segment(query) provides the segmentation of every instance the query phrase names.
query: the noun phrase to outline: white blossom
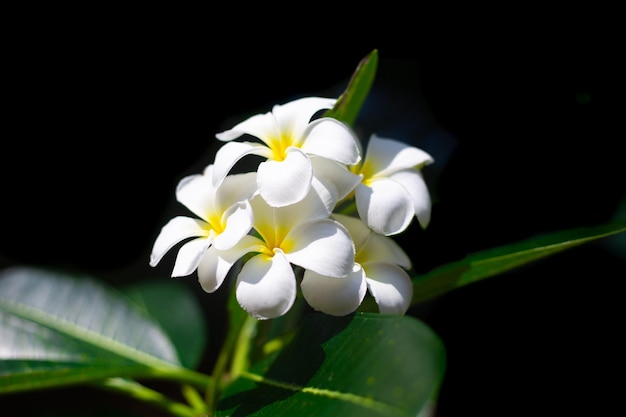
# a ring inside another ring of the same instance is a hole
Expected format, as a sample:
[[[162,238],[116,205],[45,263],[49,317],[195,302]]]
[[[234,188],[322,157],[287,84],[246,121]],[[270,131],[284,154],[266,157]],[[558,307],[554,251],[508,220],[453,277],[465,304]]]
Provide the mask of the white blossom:
[[[280,207],[295,203],[303,199],[309,191],[314,173],[310,157],[314,155],[328,159],[344,165],[354,165],[360,161],[358,139],[349,126],[333,118],[323,117],[312,120],[313,116],[320,111],[332,108],[336,99],[313,97],[306,97],[280,105],[275,105],[271,112],[255,115],[243,121],[232,128],[216,135],[218,139],[227,142],[218,151],[215,158],[215,168],[213,172],[214,184],[218,184],[225,178],[237,161],[247,155],[257,155],[266,159],[257,167],[257,181],[259,193],[271,206]],[[263,143],[233,140],[246,134],[257,138]]]
[[[382,138],[372,134],[370,138],[362,164],[353,166],[353,171],[362,176],[362,180],[355,190],[355,197],[358,214],[369,227],[378,233],[388,236],[398,234],[406,229],[415,216],[422,228],[426,228],[430,221],[431,211],[431,198],[421,172],[423,167],[434,162],[433,158],[423,150],[393,139]]]
[[[318,189],[319,183],[315,183],[305,198],[298,203],[283,207],[272,207],[259,195],[250,201],[254,215],[254,233],[243,238],[232,249],[215,251],[217,257],[232,260],[238,259],[247,254],[253,255],[242,267],[236,278],[236,297],[240,305],[250,314],[259,319],[267,319],[279,317],[287,312],[295,302],[297,291],[297,280],[292,265],[338,280],[342,280],[349,275],[354,263],[354,245],[345,227],[328,216],[326,197],[321,197]],[[203,268],[199,268],[199,279],[203,286],[214,281],[213,270],[208,268],[206,275]]]
[[[175,216],[161,230],[154,243],[150,257],[150,266],[156,266],[167,252],[182,241],[193,238],[182,245],[178,252],[171,277],[187,276],[194,272],[207,252],[211,253],[214,249],[230,249],[251,230],[253,222],[252,209],[248,200],[254,196],[256,188],[256,172],[228,176],[218,187],[213,186],[212,175],[213,166],[209,165],[202,174],[191,175],[184,178],[179,182],[176,191],[177,200],[198,217]],[[220,277],[220,282],[224,279],[225,274]]]
[[[301,286],[304,297],[310,305],[316,309],[332,315],[341,316],[354,312],[362,302],[367,289],[374,298],[382,314],[405,314],[410,306],[413,292],[412,282],[406,270],[412,268],[410,259],[397,243],[389,237],[374,232],[358,218],[334,213],[333,217],[346,227],[352,237],[355,247],[355,262],[350,275],[346,278],[338,279],[310,270],[305,271]]]

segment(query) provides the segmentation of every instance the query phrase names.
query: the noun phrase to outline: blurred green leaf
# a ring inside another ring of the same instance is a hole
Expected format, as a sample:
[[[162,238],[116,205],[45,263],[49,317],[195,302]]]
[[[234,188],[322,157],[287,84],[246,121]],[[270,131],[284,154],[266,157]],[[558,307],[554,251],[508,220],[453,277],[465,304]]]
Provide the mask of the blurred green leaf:
[[[119,289],[126,295],[139,307],[158,322],[167,333],[176,348],[179,357],[183,366],[193,369],[197,367],[202,359],[207,343],[207,325],[204,314],[197,299],[187,285],[181,285],[180,281],[169,279],[156,279],[138,283]]]
[[[622,221],[593,227],[579,228],[555,232],[536,237],[523,241],[471,254],[459,261],[440,266],[429,272],[413,279],[413,294],[412,305],[425,301],[466,285],[487,278],[492,277],[526,264],[583,244],[592,241],[621,233],[626,231],[626,222]]]
[[[306,315],[295,338],[281,351],[270,359],[254,366],[228,387],[219,403],[217,416],[316,416],[370,417],[375,416],[416,416],[434,405],[445,368],[445,351],[441,340],[423,323],[411,317],[361,313],[343,317],[333,317],[317,313]]]
[[[13,267],[0,272],[0,394],[89,382],[109,377],[145,377],[185,371],[181,366],[173,345],[158,323],[138,309],[123,296],[88,276],[70,276],[47,270],[24,267]]]
[[[378,62],[378,51],[375,49],[361,60],[352,76],[346,89],[338,99],[333,109],[328,110],[324,115],[326,117],[331,117],[353,126],[364,103],[369,93],[376,74]]]

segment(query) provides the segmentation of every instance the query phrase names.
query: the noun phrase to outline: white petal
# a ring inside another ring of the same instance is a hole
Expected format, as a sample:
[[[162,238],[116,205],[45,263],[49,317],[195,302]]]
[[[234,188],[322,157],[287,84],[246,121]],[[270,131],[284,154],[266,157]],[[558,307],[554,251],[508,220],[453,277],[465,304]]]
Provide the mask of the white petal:
[[[267,248],[264,242],[260,239],[254,236],[250,235],[246,235],[234,246],[228,250],[220,251],[218,255],[226,258],[235,260],[240,258],[246,254],[252,252],[260,252],[267,251]]]
[[[248,172],[250,173],[232,174],[227,176],[221,185],[216,191],[215,202],[216,209],[222,212],[234,204],[240,202],[251,199],[257,191],[257,172]]]
[[[249,201],[243,201],[232,206],[225,214],[226,219],[225,222],[226,226],[224,230],[214,238],[213,243],[217,249],[224,250],[232,248],[235,245],[252,229],[253,221],[253,213]]]
[[[399,141],[392,139],[381,138],[375,135],[371,135],[368,145],[364,162],[364,167],[370,175],[377,174],[377,176],[387,176],[400,170],[414,168],[420,168],[435,161],[430,155],[421,149],[411,146]]]
[[[289,230],[306,221],[310,221],[316,219],[327,219],[329,215],[329,210],[324,199],[318,195],[317,184],[313,184],[313,186],[305,198],[300,202],[290,205],[282,207],[270,207],[266,201],[260,195],[252,199],[250,203],[253,209],[254,221],[254,228],[263,236],[275,236],[279,234],[283,236]]]
[[[416,170],[405,170],[392,174],[389,178],[401,184],[409,193],[413,201],[415,214],[421,227],[426,228],[430,222],[432,205],[429,191],[420,171]]]
[[[372,230],[359,218],[341,214],[333,213],[332,216],[334,218],[338,221],[345,226],[351,236],[357,251],[360,251],[362,246],[364,245],[372,232]]]
[[[413,288],[411,280],[408,274],[402,269],[394,265],[382,262],[367,263],[362,265],[366,273],[366,278],[369,291],[373,296],[378,304],[380,313],[387,314],[395,314],[404,315],[410,306],[413,292]]]
[[[181,246],[178,252],[173,271],[171,276],[174,277],[188,276],[196,270],[203,256],[207,249],[211,244],[211,240],[204,238],[199,238],[190,241]]]
[[[185,177],[179,181],[176,190],[176,197],[178,201],[199,217],[204,220],[208,221],[210,217],[210,213],[215,210],[215,188],[213,184],[211,176],[198,174]],[[211,172],[211,168],[207,171]]]
[[[338,191],[333,183],[324,183],[314,176],[313,176],[309,193],[301,202],[294,204],[299,206],[306,201],[310,201],[316,206],[316,210],[312,210],[317,212],[317,208],[324,208],[322,217],[328,217],[334,210],[338,201]]]
[[[244,310],[257,319],[267,319],[279,317],[287,312],[294,303],[296,296],[296,279],[291,265],[281,252],[277,250],[273,257],[262,254],[253,257],[246,262],[238,276],[236,287],[236,298]]]
[[[321,275],[309,270],[305,271],[301,284],[302,293],[307,302],[316,310],[335,316],[344,316],[353,312],[359,307],[366,293],[367,287],[364,272],[359,264],[355,264],[351,273],[346,278],[334,278]]]
[[[413,201],[405,188],[396,182],[389,179],[385,178],[370,182],[369,187],[362,184],[358,186],[355,191],[355,198],[359,215],[364,222],[372,229],[376,232],[385,235],[392,235],[397,234],[405,230],[413,219],[414,213]]]
[[[313,168],[313,175],[331,194],[335,202],[345,198],[361,181],[362,177],[351,172],[343,165],[327,158],[311,155],[310,158]]]
[[[282,105],[278,105],[274,106],[272,112],[281,133],[300,138],[314,115],[321,110],[325,110],[330,109],[335,105],[336,99],[316,97],[305,97],[287,103]]]
[[[298,223],[307,220],[319,219],[328,217],[334,208],[337,202],[336,195],[336,190],[331,190],[332,186],[327,187],[314,177],[312,180],[312,186],[306,197],[301,201],[289,207],[294,214],[294,218],[298,218]],[[288,207],[284,207],[286,210]]]
[[[216,137],[220,140],[225,141],[229,141],[237,138],[244,134],[248,134],[256,137],[267,143],[268,138],[280,136],[281,132],[290,135],[296,134],[298,137],[307,125],[312,117],[316,113],[321,110],[333,108],[336,99],[313,97],[305,97],[280,105],[275,105],[271,112],[255,115],[239,123],[231,129],[217,134]]]
[[[398,243],[391,238],[374,232],[358,218],[339,214],[333,214],[332,216],[347,228],[354,242],[356,251],[356,262],[361,263],[375,261],[382,261],[395,264],[403,267],[407,269],[411,269],[411,260]]]
[[[204,291],[211,293],[217,290],[222,284],[228,273],[237,260],[240,258],[240,254],[236,252],[222,251],[218,251],[213,247],[209,247],[203,256],[197,268],[198,280]]]
[[[263,140],[268,137],[272,137],[277,135],[277,127],[274,116],[269,111],[268,113],[255,115],[239,123],[229,130],[216,134],[216,138],[223,141],[229,141],[237,138],[245,134],[251,135]]]
[[[276,207],[280,207],[296,203],[304,198],[308,192],[311,186],[312,175],[312,167],[309,158],[302,152],[299,149],[293,148],[287,153],[287,157],[281,162],[268,160],[260,164],[257,171],[257,179],[260,193],[270,206]]]
[[[227,142],[216,152],[213,168],[213,183],[216,187],[221,184],[221,183],[236,163],[242,158],[247,155],[258,155],[266,158],[270,156],[271,152],[269,148],[259,143],[245,142]]]
[[[381,261],[398,265],[406,269],[410,269],[412,265],[410,259],[399,244],[391,238],[389,237],[372,232],[359,248],[358,247],[357,262],[364,263],[364,262]]]
[[[306,269],[331,277],[345,277],[351,272],[354,262],[354,244],[345,227],[330,218],[303,223],[291,230],[285,239],[284,245],[286,254],[289,261]]]
[[[154,243],[150,257],[150,265],[154,267],[170,249],[183,240],[192,237],[208,237],[210,233],[209,228],[207,223],[198,219],[188,218],[190,217],[177,216],[164,225],[161,230]]]
[[[356,164],[360,161],[361,157],[358,144],[357,146],[358,139],[349,126],[333,118],[322,118],[314,121],[308,126],[305,140],[302,146],[302,150],[307,153],[328,158],[347,165],[352,165]]]

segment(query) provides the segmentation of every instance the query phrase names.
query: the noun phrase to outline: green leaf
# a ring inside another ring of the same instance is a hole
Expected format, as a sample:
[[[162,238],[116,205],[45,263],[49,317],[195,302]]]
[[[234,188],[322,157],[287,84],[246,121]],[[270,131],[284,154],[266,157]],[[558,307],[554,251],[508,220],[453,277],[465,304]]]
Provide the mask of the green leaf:
[[[423,275],[413,279],[413,294],[412,305],[419,303],[480,280],[498,275],[523,265],[589,242],[626,231],[626,222],[621,221],[593,227],[579,228],[556,232],[536,237],[513,244],[471,254],[459,261],[441,266]]]
[[[197,299],[187,286],[181,284],[180,280],[166,279],[160,279],[137,283],[120,290],[147,314],[156,320],[168,334],[170,340],[174,343],[182,364],[186,368],[196,368],[201,361],[207,344],[207,325],[204,314]]]
[[[0,271],[0,394],[89,382],[109,377],[133,377],[152,376],[159,373],[176,372],[180,370],[180,363],[173,345],[156,321],[145,315],[124,297],[88,276],[69,276],[47,270],[24,267],[14,267]]]
[[[445,368],[445,352],[441,340],[423,323],[411,317],[361,313],[339,318],[315,313],[305,316],[300,329],[291,343],[271,359],[254,366],[228,387],[218,405],[217,416],[316,416],[370,417],[377,416],[401,417],[416,416],[434,405]]]
[[[326,117],[331,117],[353,126],[364,103],[369,93],[376,74],[378,62],[378,51],[375,49],[361,60],[352,76],[346,89],[338,99],[333,109],[327,111],[324,115]]]

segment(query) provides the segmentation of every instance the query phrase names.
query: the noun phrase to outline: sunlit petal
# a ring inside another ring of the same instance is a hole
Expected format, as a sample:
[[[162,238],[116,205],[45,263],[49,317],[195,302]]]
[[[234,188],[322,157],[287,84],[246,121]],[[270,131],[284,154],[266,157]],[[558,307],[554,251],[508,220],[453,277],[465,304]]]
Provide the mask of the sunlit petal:
[[[409,193],[413,201],[415,214],[419,223],[422,228],[426,228],[430,221],[432,204],[431,201],[430,194],[421,172],[417,170],[405,170],[392,174],[389,178],[401,184]]]
[[[225,220],[226,225],[225,229],[215,237],[213,242],[216,248],[222,250],[230,249],[242,239],[252,229],[253,221],[253,215],[252,208],[247,200],[234,205],[228,210],[225,212],[226,222]]]
[[[365,244],[369,237],[372,231],[360,218],[350,216],[337,213],[333,213],[332,216],[334,218],[338,221],[345,226],[351,236],[357,251],[361,250],[360,248]]]
[[[355,198],[359,215],[364,222],[372,229],[378,233],[385,235],[392,235],[397,234],[405,230],[413,219],[414,213],[413,201],[408,192],[403,186],[394,181],[383,178],[378,180],[370,182],[369,187],[362,184],[358,186],[355,191]]]
[[[178,201],[203,220],[209,220],[209,214],[214,210],[215,188],[212,183],[212,178],[209,176],[198,174],[183,177],[179,182],[176,189],[176,197]]]
[[[250,203],[253,209],[254,221],[254,227],[262,236],[274,236],[278,233],[283,234],[305,221],[311,221],[317,219],[324,219],[328,218],[330,211],[326,205],[328,196],[320,197],[319,193],[325,194],[323,188],[314,180],[312,186],[306,197],[299,202],[294,204],[282,207],[271,207],[260,195],[252,199]]]
[[[330,193],[335,202],[345,198],[361,181],[362,177],[351,172],[343,165],[332,160],[322,157],[312,155],[310,158],[313,168],[313,177],[321,182],[321,183]]]
[[[214,186],[219,186],[232,168],[240,159],[247,155],[258,155],[266,158],[271,155],[271,150],[262,144],[249,142],[228,142],[221,146],[216,153],[213,168],[213,182]]]
[[[358,247],[357,262],[362,262],[381,261],[398,265],[406,269],[410,269],[412,265],[409,257],[398,243],[391,238],[383,235],[372,232],[364,242]]]
[[[387,314],[396,314],[400,315],[405,314],[410,306],[413,292],[412,283],[408,274],[402,268],[388,263],[380,262],[370,262],[362,265],[366,273],[366,279],[369,291],[371,293],[378,305],[380,313]]]
[[[170,249],[183,240],[192,237],[208,237],[210,234],[208,224],[201,220],[182,216],[178,216],[173,218],[166,224],[162,228],[154,243],[150,257],[150,265],[154,267]]]
[[[366,172],[366,178],[375,174],[378,176],[387,176],[402,169],[418,169],[433,162],[433,158],[427,153],[420,149],[406,144],[402,142],[392,139],[381,138],[376,135],[372,135],[368,144],[363,168]]]
[[[309,270],[305,271],[301,284],[302,293],[308,304],[316,310],[335,316],[343,316],[352,313],[359,307],[366,293],[367,287],[364,272],[359,264],[355,264],[351,273],[346,278],[334,278],[321,275]]]
[[[238,275],[236,287],[236,297],[241,307],[254,317],[261,319],[268,319],[278,317],[286,313],[294,303],[296,296],[296,281],[292,266],[281,251],[277,250],[273,257],[263,254],[256,255],[247,261]]]
[[[360,218],[339,214],[334,214],[331,216],[344,225],[349,232],[354,242],[356,251],[355,260],[358,263],[362,263],[374,261],[382,261],[399,265],[407,269],[411,268],[411,260],[398,243],[390,237],[379,234],[371,230]]]
[[[313,121],[307,128],[306,139],[302,146],[304,152],[328,158],[347,165],[353,165],[359,162],[361,158],[358,144],[358,139],[349,126],[333,118],[323,118]]]
[[[269,137],[276,136],[278,132],[274,116],[271,112],[266,112],[268,113],[255,115],[239,123],[230,129],[216,134],[216,138],[223,141],[231,141],[245,134],[251,135],[263,140]]]
[[[251,252],[267,252],[267,248],[262,240],[255,236],[250,235],[246,235],[241,239],[231,248],[225,251],[220,251],[220,256],[224,256],[230,259],[238,259],[247,254]],[[223,252],[228,252],[228,254],[224,254]]]
[[[354,244],[347,231],[342,225],[332,219],[323,219],[303,223],[291,230],[285,239],[286,255],[289,261],[306,269],[331,277],[344,277],[349,274],[354,263]]]
[[[292,204],[301,200],[305,197],[309,190],[313,173],[311,163],[309,159],[303,152],[296,148],[292,148],[287,154],[287,157],[282,161],[267,160],[259,165],[257,179],[260,193],[270,206],[280,207]]]
[[[199,238],[190,241],[182,245],[178,252],[171,277],[176,277],[187,276],[195,271],[203,256],[207,249],[211,244],[211,240],[204,238]]]
[[[251,199],[255,195],[257,188],[257,172],[248,172],[250,173],[231,174],[226,177],[220,187],[216,190],[215,199],[215,205],[218,211],[222,212],[235,203]]]
[[[272,112],[280,131],[296,137],[300,137],[314,115],[321,110],[331,109],[334,105],[337,99],[314,97],[306,97],[297,99],[285,104],[274,106]]]
[[[317,177],[313,176],[309,193],[301,202],[297,203],[297,205],[306,201],[315,205],[315,211],[322,207],[324,208],[322,217],[328,217],[329,214],[333,212],[338,200],[338,191],[336,188],[335,184],[328,182],[323,183]]]
[[[299,222],[306,220],[310,220],[322,218],[327,218],[334,208],[337,202],[336,195],[337,190],[331,189],[335,186],[331,185],[327,187],[314,177],[312,181],[310,190],[303,200],[291,206],[294,218]],[[293,221],[291,224],[295,224]]]
[[[201,260],[197,268],[198,280],[204,291],[211,293],[215,291],[221,286],[229,271],[239,258],[241,254],[234,251],[217,251],[214,247],[210,247],[206,251]]]

